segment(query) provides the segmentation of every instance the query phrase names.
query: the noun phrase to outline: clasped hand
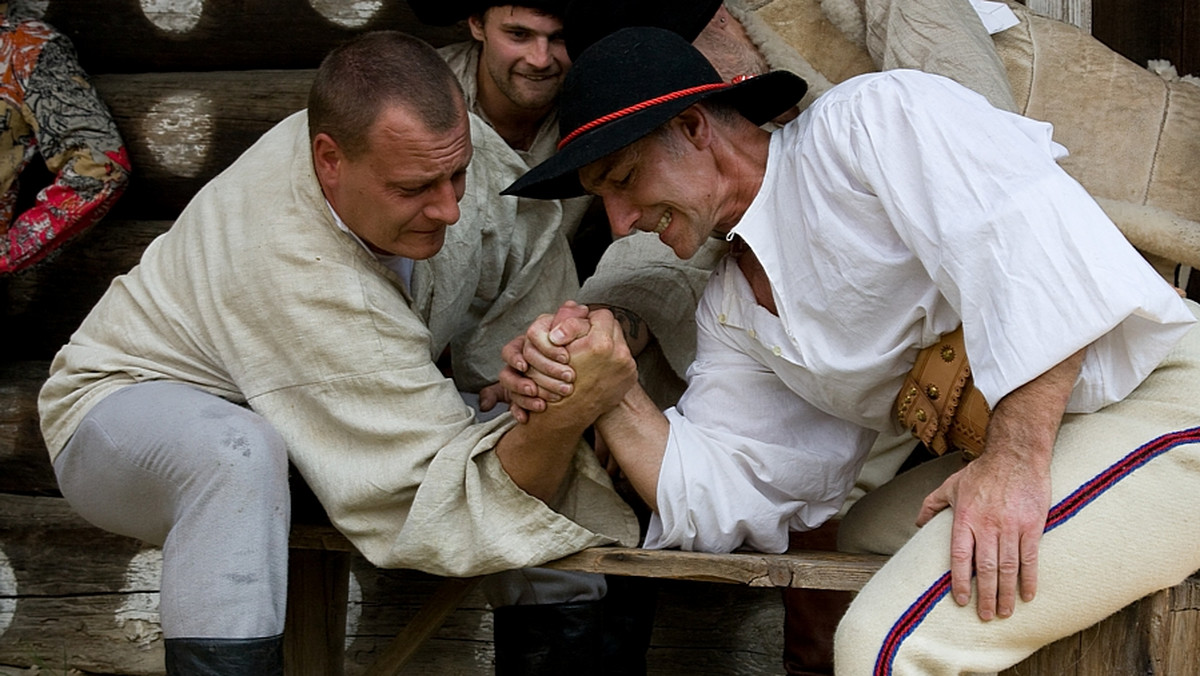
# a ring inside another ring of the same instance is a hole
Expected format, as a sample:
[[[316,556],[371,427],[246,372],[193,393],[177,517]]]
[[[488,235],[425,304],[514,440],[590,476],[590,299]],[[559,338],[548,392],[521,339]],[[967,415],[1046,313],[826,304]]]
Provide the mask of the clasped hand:
[[[568,404],[589,422],[616,406],[637,381],[636,364],[625,342],[621,328],[610,311],[603,309],[593,310],[568,300],[554,315],[545,314],[538,317],[523,334],[509,342],[502,350],[502,358],[506,365],[500,373],[499,383],[513,415],[522,423],[528,422],[530,414]]]

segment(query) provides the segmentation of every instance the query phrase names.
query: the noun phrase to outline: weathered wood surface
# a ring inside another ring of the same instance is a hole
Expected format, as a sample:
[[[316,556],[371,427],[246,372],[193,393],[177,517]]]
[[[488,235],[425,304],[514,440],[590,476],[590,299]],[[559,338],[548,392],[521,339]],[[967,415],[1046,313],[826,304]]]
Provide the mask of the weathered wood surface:
[[[171,221],[134,221],[106,218],[60,250],[56,259],[22,274],[0,280],[0,315],[5,326],[12,329],[0,333],[0,351],[8,362],[35,360],[49,361],[79,325],[114,277],[126,272],[137,263],[145,247],[156,237],[170,227]]]
[[[108,105],[128,149],[134,171],[128,188],[114,208],[113,217],[141,219],[173,219],[202,186],[232,163],[246,149],[277,122],[304,107],[315,70],[256,70],[246,71],[154,73],[122,75],[103,75],[92,78],[95,86]]]
[[[357,34],[368,30],[395,29],[413,33],[437,46],[466,36],[463,27],[432,27],[419,24],[404,0],[175,0],[167,3],[160,0],[57,0],[26,2],[27,6],[45,6],[40,16],[73,40],[82,66],[90,73],[223,70],[315,68],[329,49]]]
[[[740,584],[756,587],[799,587],[855,591],[861,588],[886,560],[883,556],[853,555],[830,552],[806,551],[776,555],[742,552],[715,557],[710,554],[668,550],[656,551],[628,548],[603,547],[590,549],[547,564],[548,568],[619,575]]]
[[[138,542],[95,529],[74,514],[61,498],[0,495],[0,665],[62,669],[65,661],[71,667],[101,674],[162,674],[162,643],[157,624],[159,553]],[[782,607],[777,590],[677,581],[658,582],[658,615],[648,659],[650,676],[704,675],[739,676],[780,673]],[[412,571],[377,569],[355,554],[351,560],[345,623],[345,674],[362,676],[442,585],[444,579]],[[486,674],[492,672],[492,617],[481,592],[471,591],[412,657],[402,674]]]
[[[42,494],[57,494],[57,485],[39,428],[36,404],[37,393],[46,377],[48,362],[0,362],[0,492]]]

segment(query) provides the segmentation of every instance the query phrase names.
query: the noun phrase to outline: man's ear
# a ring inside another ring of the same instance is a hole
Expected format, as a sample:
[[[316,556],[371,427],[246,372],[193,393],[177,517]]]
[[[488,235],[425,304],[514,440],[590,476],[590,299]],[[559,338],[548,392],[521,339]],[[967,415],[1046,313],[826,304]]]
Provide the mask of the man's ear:
[[[478,14],[473,14],[468,17],[468,26],[474,40],[482,42],[484,38],[484,17],[483,13],[476,13]]]
[[[713,129],[708,112],[699,104],[694,104],[676,116],[676,120],[685,138],[698,150],[707,148],[712,142]]]
[[[332,187],[336,185],[340,177],[340,171],[345,158],[340,146],[327,134],[322,132],[315,135],[312,142],[312,152],[314,169],[317,177],[322,186]]]

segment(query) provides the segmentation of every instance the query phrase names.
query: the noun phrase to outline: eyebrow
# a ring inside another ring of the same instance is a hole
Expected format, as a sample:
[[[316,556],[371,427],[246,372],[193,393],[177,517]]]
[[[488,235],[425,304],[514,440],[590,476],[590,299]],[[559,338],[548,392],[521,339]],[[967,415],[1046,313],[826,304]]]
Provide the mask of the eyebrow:
[[[581,185],[590,192],[593,192],[593,187],[599,187],[610,181],[609,176],[613,171],[623,160],[629,151],[629,146],[614,152],[594,163],[600,167],[600,172],[598,178],[594,181],[590,181],[591,187],[581,181]]]

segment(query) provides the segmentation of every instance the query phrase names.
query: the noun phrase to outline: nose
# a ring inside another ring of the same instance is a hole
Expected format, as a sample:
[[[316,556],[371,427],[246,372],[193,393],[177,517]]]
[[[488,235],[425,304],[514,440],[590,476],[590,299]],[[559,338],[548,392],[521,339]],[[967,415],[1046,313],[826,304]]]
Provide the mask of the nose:
[[[440,182],[429,194],[430,198],[424,209],[424,215],[429,219],[436,222],[444,223],[448,225],[456,223],[460,217],[459,200],[460,196],[451,180]]]
[[[534,40],[526,57],[526,59],[532,67],[541,70],[549,69],[553,62],[552,52],[549,38],[544,37],[540,37]]]
[[[609,221],[612,234],[617,237],[622,237],[631,233],[635,229],[641,212],[626,200],[612,196],[604,196],[603,202]]]

